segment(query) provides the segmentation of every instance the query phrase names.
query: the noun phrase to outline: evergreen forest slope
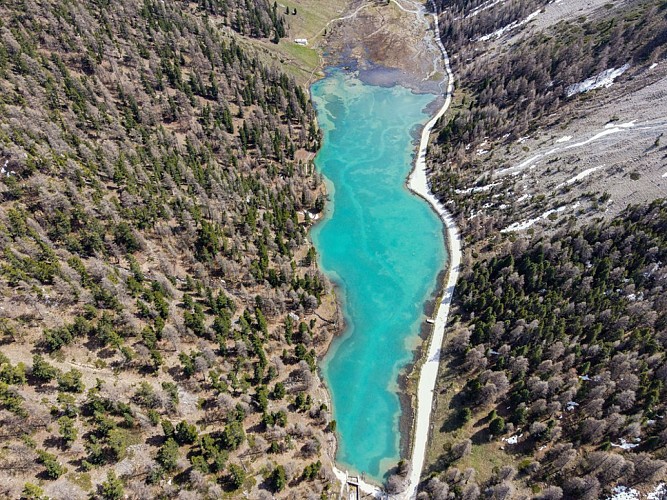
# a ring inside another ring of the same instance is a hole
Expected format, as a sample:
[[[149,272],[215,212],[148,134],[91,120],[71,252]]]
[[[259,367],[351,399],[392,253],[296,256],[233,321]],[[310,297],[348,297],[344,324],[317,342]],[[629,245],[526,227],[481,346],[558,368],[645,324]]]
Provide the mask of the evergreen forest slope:
[[[0,422],[0,498],[219,498],[224,495],[319,497],[328,490],[332,431],[335,427],[315,371],[315,358],[325,350],[337,324],[335,305],[305,235],[324,202],[321,183],[310,161],[320,141],[308,93],[278,68],[262,63],[246,39],[251,36],[268,44],[285,35],[285,17],[269,2],[91,1],[9,0],[0,4]]]
[[[420,496],[427,498],[606,498],[627,486],[644,499],[667,478],[667,430],[664,419],[667,403],[667,311],[665,307],[665,232],[667,221],[664,140],[667,80],[667,4],[663,1],[576,2],[506,1],[437,1],[443,42],[451,55],[456,82],[452,106],[436,127],[429,152],[432,187],[456,217],[465,242],[462,275],[456,287],[433,414],[434,424]]]

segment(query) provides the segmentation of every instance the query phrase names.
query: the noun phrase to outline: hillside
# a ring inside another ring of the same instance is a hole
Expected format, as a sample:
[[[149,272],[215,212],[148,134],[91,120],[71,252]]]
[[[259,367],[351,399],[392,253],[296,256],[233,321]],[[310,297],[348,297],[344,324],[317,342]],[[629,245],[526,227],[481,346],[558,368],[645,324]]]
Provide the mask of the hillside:
[[[433,171],[432,181],[434,188],[459,217],[461,228],[473,241],[494,232],[553,225],[554,220],[563,221],[573,216],[582,221],[617,214],[631,203],[640,203],[666,195],[667,179],[663,176],[665,151],[662,138],[667,126],[664,118],[667,107],[667,67],[665,63],[667,23],[665,5],[661,1],[592,2],[513,2],[464,2],[442,5],[442,39],[451,54],[457,87],[451,110],[443,119],[430,153],[438,168]]]
[[[315,360],[326,348],[338,321],[333,295],[318,269],[305,233],[325,203],[322,183],[310,161],[320,141],[308,93],[265,56],[296,15],[267,2],[119,2],[14,0],[0,4],[0,405],[0,495],[4,498],[147,498],[151,497],[218,498],[225,495],[326,497],[329,486],[333,431],[326,397],[315,372]]]
[[[437,126],[429,152],[432,187],[456,217],[464,240],[464,260],[445,341],[421,496],[427,498],[606,498],[628,486],[642,499],[667,477],[666,433],[663,418],[667,403],[665,371],[664,242],[666,181],[664,141],[667,80],[667,4],[659,1],[579,2],[544,2],[527,0],[502,2],[439,1],[442,40],[449,52],[456,80],[452,106]]]

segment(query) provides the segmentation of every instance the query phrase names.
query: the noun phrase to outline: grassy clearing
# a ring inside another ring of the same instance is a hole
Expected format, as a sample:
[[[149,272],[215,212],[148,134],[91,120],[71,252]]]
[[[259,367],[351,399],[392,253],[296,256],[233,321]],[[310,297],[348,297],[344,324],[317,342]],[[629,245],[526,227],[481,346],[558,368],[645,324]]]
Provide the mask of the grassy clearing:
[[[426,453],[422,479],[446,470],[447,457],[451,446],[466,439],[471,439],[473,443],[470,454],[451,463],[450,466],[463,471],[470,467],[475,469],[478,484],[482,484],[490,479],[497,470],[506,465],[517,467],[523,456],[510,453],[505,449],[507,445],[499,439],[486,441],[488,434],[488,413],[493,407],[482,407],[475,411],[471,420],[466,423],[460,422],[457,417],[460,408],[451,402],[463,387],[455,374],[454,369],[451,365],[452,357],[445,355],[440,366],[440,372],[436,384],[437,404],[431,416],[432,428]],[[523,486],[523,483],[515,482],[515,486]],[[524,493],[530,494],[526,486]]]
[[[93,486],[90,474],[86,472],[78,473],[72,472],[67,475],[67,478],[74,484],[78,486],[83,490],[87,492],[92,490]]]
[[[500,449],[503,443],[499,441],[486,442],[484,438],[488,434],[487,430],[488,422],[487,416],[488,410],[483,408],[473,413],[473,418],[467,423],[460,422],[457,416],[459,409],[453,401],[454,396],[462,389],[450,365],[451,359],[446,355],[442,362],[436,389],[438,394],[437,405],[432,415],[433,429],[429,447],[427,451],[425,472],[431,470],[431,465],[441,462],[451,446],[467,438],[473,439],[473,445],[471,454],[455,462],[455,466],[464,469],[471,466],[477,468],[481,477],[489,478],[495,466],[510,464],[514,461],[513,457]]]
[[[285,11],[285,7],[290,7],[290,14],[295,8],[297,11],[297,15],[291,15],[285,17],[288,23],[290,36],[294,38],[308,38],[310,43],[314,43],[313,37],[321,33],[329,21],[343,15],[347,10],[350,4],[350,0],[330,0],[323,2],[320,0],[290,0],[279,3],[279,10]]]
[[[313,74],[317,75],[321,62],[318,49],[318,43],[321,39],[325,27],[331,20],[341,16],[347,11],[351,0],[331,0],[324,2],[317,0],[291,0],[287,2],[278,2],[278,11],[284,15],[288,6],[290,14],[285,16],[288,27],[288,35],[277,44],[273,44],[268,40],[254,40],[238,38],[241,43],[254,49],[262,62],[269,64],[280,64],[281,70],[292,76],[301,84],[305,85],[311,83]],[[304,38],[308,40],[308,46],[304,46],[294,43],[295,38]],[[295,8],[298,14],[292,14]]]

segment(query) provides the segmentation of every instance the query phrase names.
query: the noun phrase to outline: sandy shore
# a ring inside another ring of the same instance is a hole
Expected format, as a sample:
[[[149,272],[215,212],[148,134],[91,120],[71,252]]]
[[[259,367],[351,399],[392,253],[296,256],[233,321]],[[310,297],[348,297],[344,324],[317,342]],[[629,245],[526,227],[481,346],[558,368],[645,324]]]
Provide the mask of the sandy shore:
[[[433,395],[439,368],[441,347],[455,285],[459,275],[461,260],[461,243],[459,231],[452,216],[432,193],[429,188],[426,173],[426,154],[430,133],[436,123],[446,112],[451,102],[453,87],[453,76],[448,56],[440,39],[437,14],[433,14],[435,26],[435,39],[444,57],[447,76],[447,87],[445,95],[445,102],[436,115],[427,123],[422,131],[418,154],[414,169],[408,180],[408,187],[416,194],[428,201],[441,218],[446,228],[447,242],[449,258],[447,280],[438,309],[426,358],[421,368],[417,394],[417,404],[411,462],[412,467],[406,491],[399,498],[415,499],[424,461],[429,432],[429,424],[433,401]]]

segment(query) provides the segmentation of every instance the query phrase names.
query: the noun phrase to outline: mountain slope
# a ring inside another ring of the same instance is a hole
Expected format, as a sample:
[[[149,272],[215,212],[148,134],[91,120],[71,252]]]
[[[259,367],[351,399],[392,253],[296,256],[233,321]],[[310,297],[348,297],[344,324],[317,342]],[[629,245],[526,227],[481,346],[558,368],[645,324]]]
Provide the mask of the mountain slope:
[[[667,12],[664,1],[562,2],[532,1],[440,2],[442,37],[452,59],[457,80],[452,107],[437,126],[429,153],[432,187],[455,215],[466,243],[462,276],[456,289],[437,392],[434,425],[421,494],[426,498],[596,498],[610,496],[614,487],[633,487],[643,496],[665,478],[665,353],[663,237],[665,185],[663,136],[667,103],[665,68]]]
[[[248,41],[232,30],[267,39],[278,36],[282,18],[269,3],[238,3],[128,2],[35,2],[7,1],[0,6],[0,291],[0,343],[1,496],[33,498],[40,487],[51,498],[86,498],[92,493],[111,499],[115,488],[136,499],[159,496],[218,497],[223,490],[255,497],[288,489],[301,498],[328,489],[329,413],[314,368],[335,329],[336,310],[326,282],[316,269],[305,232],[324,201],[321,182],[309,161],[320,142],[308,93],[278,69],[260,62]],[[220,26],[211,22],[209,14],[223,4],[230,7]]]

